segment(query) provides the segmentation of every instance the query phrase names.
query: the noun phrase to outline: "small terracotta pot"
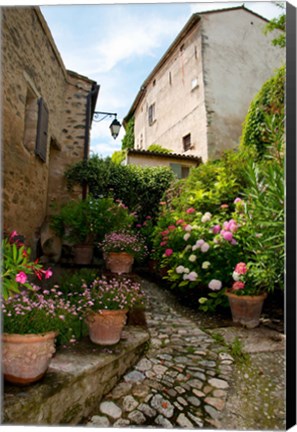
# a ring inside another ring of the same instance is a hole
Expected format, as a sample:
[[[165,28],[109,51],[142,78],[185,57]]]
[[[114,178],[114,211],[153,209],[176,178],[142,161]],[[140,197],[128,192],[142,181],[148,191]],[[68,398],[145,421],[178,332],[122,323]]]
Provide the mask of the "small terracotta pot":
[[[86,244],[82,244],[80,245],[76,245],[73,247],[74,255],[74,263],[78,265],[87,265],[91,264],[93,257],[93,245]]]
[[[236,295],[229,291],[227,291],[226,294],[229,300],[232,316],[233,322],[238,323],[248,328],[254,328],[258,326],[261,314],[264,301],[267,296],[267,292],[260,295],[252,296],[245,295],[241,296]]]
[[[114,345],[120,341],[122,331],[127,319],[126,315],[128,310],[101,310],[96,313],[92,313],[87,317],[86,321],[89,331],[89,336],[92,342],[101,345]]]
[[[12,334],[4,333],[2,336],[2,370],[6,381],[17,384],[29,384],[38,381],[43,377],[47,370],[51,359],[55,351],[55,339],[58,333],[53,331],[42,334]]]
[[[132,267],[134,262],[134,257],[131,255],[125,252],[109,252],[106,258],[106,268],[110,269],[111,272],[114,273],[120,274],[125,273],[129,273],[132,271]]]

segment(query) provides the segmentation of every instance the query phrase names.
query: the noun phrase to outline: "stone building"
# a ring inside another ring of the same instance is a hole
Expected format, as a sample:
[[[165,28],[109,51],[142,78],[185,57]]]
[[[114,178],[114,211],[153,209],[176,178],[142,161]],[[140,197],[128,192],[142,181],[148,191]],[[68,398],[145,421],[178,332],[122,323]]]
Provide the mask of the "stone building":
[[[15,230],[24,235],[33,249],[40,236],[40,231],[50,213],[53,203],[58,206],[70,199],[63,176],[65,169],[72,164],[88,157],[89,147],[89,131],[99,89],[95,82],[74,72],[66,70],[46,22],[38,7],[2,7],[2,14],[2,150],[2,217],[4,227],[9,230]],[[78,190],[73,197],[81,196],[82,191]]]
[[[194,155],[202,158],[203,161],[218,158],[223,151],[238,146],[243,122],[252,99],[264,83],[284,61],[284,50],[273,46],[271,40],[275,35],[263,35],[263,29],[268,21],[242,6],[232,8],[193,14],[190,19],[144,82],[125,119],[125,123],[134,117],[135,149],[145,150],[154,143],[169,149],[178,154]],[[149,152],[146,157],[150,158]]]

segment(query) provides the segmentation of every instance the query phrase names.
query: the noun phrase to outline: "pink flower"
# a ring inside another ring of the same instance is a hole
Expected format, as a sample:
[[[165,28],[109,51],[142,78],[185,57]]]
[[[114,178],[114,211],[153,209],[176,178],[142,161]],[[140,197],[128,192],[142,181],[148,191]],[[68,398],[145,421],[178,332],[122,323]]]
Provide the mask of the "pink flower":
[[[162,201],[161,200],[160,205],[166,205],[166,202]]]
[[[228,204],[223,204],[219,207],[222,209],[227,209],[229,207]]]
[[[218,280],[214,279],[209,282],[208,286],[211,290],[216,291],[220,290],[222,286],[222,282]]]
[[[184,230],[188,232],[190,232],[192,230],[192,226],[190,224],[186,224],[188,225],[184,226]]]
[[[150,216],[146,216],[147,221],[148,220],[152,219],[152,217]]]
[[[15,230],[11,232],[13,233],[10,234],[10,239],[12,239],[17,236],[18,236],[17,230],[16,232]]]
[[[195,213],[196,210],[194,208],[190,208],[186,210],[186,213],[189,214]]]
[[[227,241],[231,242],[233,240],[233,236],[231,232],[227,231],[226,230],[223,234],[223,238]]]
[[[204,242],[201,246],[200,248],[201,252],[205,253],[206,252],[209,250],[210,246],[208,243]]]
[[[21,284],[25,284],[27,281],[27,276],[24,272],[20,272],[16,275],[15,280],[15,281],[21,283]]]
[[[215,225],[212,229],[214,234],[218,234],[219,233],[221,228],[220,229],[220,225]]]
[[[168,225],[168,230],[171,231],[175,230],[176,227],[174,225],[170,225],[169,227]]]
[[[247,267],[245,263],[241,262],[237,264],[235,268],[235,272],[242,275],[247,273]]]
[[[179,225],[184,223],[184,220],[183,219],[179,219],[178,221],[177,219],[176,225]]]
[[[244,282],[239,281],[235,281],[237,282],[234,282],[232,286],[232,290],[237,290],[244,289],[245,285]]]
[[[238,197],[234,200],[234,202],[235,204],[243,201],[242,200],[242,199]]]
[[[45,279],[49,279],[52,275],[53,273],[51,269],[48,269],[42,272],[45,274]]]
[[[165,256],[169,257],[170,256],[173,254],[173,250],[169,248],[170,249],[166,249],[165,252]]]
[[[160,244],[160,246],[166,246],[167,244],[167,242],[166,241],[162,241]]]
[[[137,224],[136,226],[137,228],[141,228],[143,226],[141,224]]]
[[[169,234],[169,230],[166,230],[160,233],[162,234],[160,235],[164,236]]]

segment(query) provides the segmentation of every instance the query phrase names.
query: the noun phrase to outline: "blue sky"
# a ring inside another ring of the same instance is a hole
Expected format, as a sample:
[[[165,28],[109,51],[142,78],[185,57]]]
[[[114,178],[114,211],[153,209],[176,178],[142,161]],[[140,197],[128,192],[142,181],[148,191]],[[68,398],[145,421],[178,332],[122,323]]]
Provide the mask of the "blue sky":
[[[201,11],[241,5],[243,3],[231,2],[196,2],[198,3],[142,4],[102,4],[82,5],[66,4],[42,6],[41,10],[49,26],[66,68],[86,76],[96,81],[100,86],[100,90],[96,110],[118,113],[120,123],[128,112],[143,82],[193,13]],[[109,128],[112,118],[110,117],[98,123],[93,122],[91,136],[91,151],[104,157],[110,155],[121,148],[121,141],[125,133],[122,126],[119,137],[115,140],[111,137]],[[270,19],[280,14],[280,9],[271,2],[259,1],[255,2],[245,2],[245,6],[264,17]]]

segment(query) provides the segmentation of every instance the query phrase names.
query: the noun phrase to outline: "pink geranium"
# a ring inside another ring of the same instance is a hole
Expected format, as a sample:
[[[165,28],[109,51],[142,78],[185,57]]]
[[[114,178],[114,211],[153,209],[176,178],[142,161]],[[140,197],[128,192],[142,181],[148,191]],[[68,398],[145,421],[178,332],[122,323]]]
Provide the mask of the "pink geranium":
[[[218,234],[219,233],[221,229],[220,225],[215,225],[212,229],[214,234]]]
[[[45,279],[49,279],[52,275],[53,273],[51,269],[48,269],[44,271],[43,272],[45,276]]]
[[[163,230],[165,231],[161,232],[161,235],[164,236],[168,235],[169,234],[169,230]]]
[[[227,241],[231,242],[233,240],[233,236],[231,232],[229,231],[224,231],[223,236],[223,238]]]
[[[240,281],[235,281],[237,282],[234,282],[232,286],[232,290],[237,290],[244,289],[245,285],[244,282]]]
[[[169,248],[165,250],[165,256],[169,257],[170,256],[173,254],[173,250]]]
[[[179,225],[184,223],[184,220],[183,219],[179,219],[178,221],[177,219],[176,225]]]
[[[196,212],[197,211],[193,208],[188,208],[186,211],[187,214],[191,214]]]
[[[247,273],[247,267],[245,263],[241,262],[237,264],[235,268],[235,272],[242,275]]]
[[[160,246],[166,246],[167,245],[167,241],[162,241],[161,243],[160,241]]]
[[[172,231],[176,229],[177,228],[173,225],[169,225],[168,228],[169,231]]]

